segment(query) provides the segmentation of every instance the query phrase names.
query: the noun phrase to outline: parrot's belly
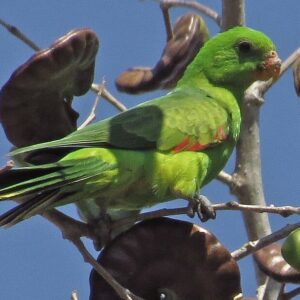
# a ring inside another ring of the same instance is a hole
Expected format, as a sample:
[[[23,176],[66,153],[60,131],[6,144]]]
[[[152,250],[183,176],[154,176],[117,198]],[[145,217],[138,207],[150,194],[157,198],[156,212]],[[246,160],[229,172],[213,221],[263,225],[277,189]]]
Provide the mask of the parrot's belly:
[[[165,153],[154,151],[134,151],[100,148],[102,149],[95,149],[98,153],[100,159],[116,166],[112,169],[104,172],[98,176],[87,181],[81,189],[85,199],[94,199],[100,206],[117,209],[134,210],[178,198],[189,199],[193,198],[202,185],[208,175],[208,171],[212,168],[210,155],[205,152],[199,152],[185,151],[178,153]]]
[[[197,152],[185,151],[178,153],[163,153],[155,151],[134,151],[98,148],[93,150],[95,155],[101,160],[110,165],[114,165],[114,168],[104,172],[95,178],[90,179],[79,186],[68,202],[76,202],[81,216],[86,220],[97,219],[101,213],[107,212],[111,215],[116,214],[117,218],[123,213],[137,212],[143,208],[164,202],[179,198],[186,199],[190,199],[194,197],[202,186],[215,177],[224,166],[231,152],[233,147],[224,146],[205,152]],[[88,149],[83,149],[79,151],[85,152]],[[89,149],[90,156],[92,149]]]

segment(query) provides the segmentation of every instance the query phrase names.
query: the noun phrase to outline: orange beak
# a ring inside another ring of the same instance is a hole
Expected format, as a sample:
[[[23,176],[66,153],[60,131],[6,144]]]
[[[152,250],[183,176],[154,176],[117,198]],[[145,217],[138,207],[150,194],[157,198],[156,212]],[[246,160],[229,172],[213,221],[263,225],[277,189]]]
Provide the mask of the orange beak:
[[[271,51],[265,58],[264,62],[263,62],[257,66],[256,74],[254,74],[258,77],[255,79],[260,80],[264,80],[264,81],[269,79],[272,78],[275,80],[279,77],[280,73],[281,65],[281,61],[278,56],[276,52],[277,51]]]

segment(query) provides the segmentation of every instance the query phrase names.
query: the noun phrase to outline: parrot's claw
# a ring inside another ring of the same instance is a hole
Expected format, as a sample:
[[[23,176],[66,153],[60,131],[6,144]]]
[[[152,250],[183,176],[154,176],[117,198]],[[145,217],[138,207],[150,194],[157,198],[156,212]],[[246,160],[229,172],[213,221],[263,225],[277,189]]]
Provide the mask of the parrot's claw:
[[[212,204],[208,198],[202,195],[201,195],[194,197],[190,202],[190,206],[192,210],[192,216],[196,212],[201,222],[205,222],[210,219],[214,219],[216,218],[216,214],[215,210],[212,205]]]

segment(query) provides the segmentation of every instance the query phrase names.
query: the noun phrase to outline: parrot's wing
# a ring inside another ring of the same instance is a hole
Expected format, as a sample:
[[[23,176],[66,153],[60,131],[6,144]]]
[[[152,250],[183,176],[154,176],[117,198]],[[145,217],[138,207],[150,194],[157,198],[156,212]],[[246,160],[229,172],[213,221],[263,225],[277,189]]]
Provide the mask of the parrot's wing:
[[[199,151],[225,140],[230,132],[230,115],[228,111],[214,99],[204,92],[198,89],[187,89],[182,90],[177,90],[162,97],[146,102],[127,111],[113,117],[88,126],[69,135],[59,140],[44,143],[18,149],[10,153],[12,156],[41,149],[57,148],[72,147],[70,148],[83,147],[110,147],[139,150],[144,149],[155,149],[163,151],[173,150],[176,152],[184,150]]]

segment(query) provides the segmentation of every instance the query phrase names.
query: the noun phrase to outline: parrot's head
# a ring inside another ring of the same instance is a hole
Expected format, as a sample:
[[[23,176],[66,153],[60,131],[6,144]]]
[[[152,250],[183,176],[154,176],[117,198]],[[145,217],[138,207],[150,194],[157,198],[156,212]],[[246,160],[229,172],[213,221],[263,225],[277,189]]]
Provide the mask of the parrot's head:
[[[228,87],[233,86],[241,88],[246,88],[255,81],[260,80],[267,80],[271,78],[276,79],[280,72],[281,62],[277,55],[275,47],[272,41],[264,33],[245,27],[236,27],[219,34],[206,43],[197,56],[197,63],[208,80],[214,84]]]

